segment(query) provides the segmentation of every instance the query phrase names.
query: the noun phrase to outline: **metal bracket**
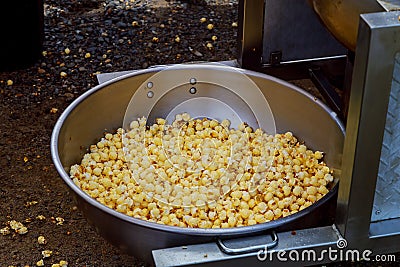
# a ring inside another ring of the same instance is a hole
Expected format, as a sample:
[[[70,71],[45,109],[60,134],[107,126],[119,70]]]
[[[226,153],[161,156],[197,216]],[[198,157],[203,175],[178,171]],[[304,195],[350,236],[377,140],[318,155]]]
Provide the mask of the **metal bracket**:
[[[269,61],[272,66],[279,65],[281,63],[282,59],[282,51],[274,51],[276,52],[271,52],[270,55],[270,59]]]
[[[399,251],[400,236],[397,228],[392,228],[392,236],[387,229],[383,232],[378,224],[383,224],[387,227],[391,225],[388,221],[371,224],[371,215],[378,176],[385,127],[392,84],[393,74],[398,77],[399,73],[393,73],[396,53],[400,52],[400,11],[361,14],[352,82],[342,163],[342,171],[338,196],[337,221],[339,229],[348,242],[350,247],[354,247],[358,249],[369,248],[375,253],[383,252],[387,253]]]
[[[335,90],[334,88],[328,80],[323,74],[320,68],[312,68],[309,70],[311,79],[316,86],[319,91],[325,99],[330,107],[338,114],[339,114],[343,120],[343,117],[342,102],[338,94]]]
[[[250,69],[257,67],[261,65],[261,60],[263,45],[262,47],[263,39],[264,9],[264,0],[239,0],[239,19],[238,42],[238,48],[239,54],[238,59],[239,63],[243,68]]]

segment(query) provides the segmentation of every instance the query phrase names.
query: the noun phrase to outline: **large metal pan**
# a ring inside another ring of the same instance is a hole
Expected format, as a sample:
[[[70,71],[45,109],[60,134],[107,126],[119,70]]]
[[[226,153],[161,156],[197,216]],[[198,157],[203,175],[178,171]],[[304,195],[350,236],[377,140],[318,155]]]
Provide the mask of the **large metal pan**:
[[[106,207],[90,197],[71,181],[68,173],[70,166],[79,162],[89,146],[97,142],[105,130],[111,130],[121,127],[126,109],[131,98],[143,82],[153,75],[165,69],[163,66],[151,69],[143,70],[118,78],[100,85],[86,92],[72,103],[63,113],[56,124],[52,135],[51,146],[52,157],[55,165],[61,177],[74,193],[79,208],[87,219],[106,240],[135,256],[151,263],[151,251],[155,249],[211,241],[219,237],[228,238],[258,234],[273,229],[282,229],[286,228],[297,229],[306,227],[310,222],[315,224],[327,216],[327,211],[325,206],[329,201],[334,200],[337,189],[337,179],[333,190],[315,204],[293,215],[271,222],[251,226],[222,229],[204,229],[184,228],[162,225],[133,218]],[[326,152],[325,162],[334,169],[336,176],[340,173],[342,150],[344,135],[344,128],[334,112],[314,97],[293,85],[264,74],[243,70],[238,70],[257,85],[268,102],[275,118],[277,132],[291,131],[311,148]],[[216,67],[210,66],[213,70],[212,80],[218,83],[218,79],[233,80],[238,73],[229,67]],[[190,65],[194,76],[204,71],[204,66],[196,65]],[[180,69],[175,69],[169,79],[180,76]],[[247,88],[239,88],[244,92]],[[319,214],[315,213],[318,208]]]
[[[377,0],[309,0],[314,10],[331,33],[344,45],[350,50],[355,51],[357,38],[358,26],[359,18],[360,14],[383,11],[382,7]]]

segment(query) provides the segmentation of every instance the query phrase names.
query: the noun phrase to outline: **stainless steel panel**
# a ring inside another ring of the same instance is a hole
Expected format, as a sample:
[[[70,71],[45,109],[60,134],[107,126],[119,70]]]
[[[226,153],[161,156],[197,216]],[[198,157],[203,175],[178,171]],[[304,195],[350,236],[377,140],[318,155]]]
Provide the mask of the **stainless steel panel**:
[[[325,29],[312,9],[306,0],[267,0],[265,3],[263,47],[263,58],[262,62],[265,64],[271,64],[274,59],[270,57],[275,52],[281,52],[281,62],[293,61],[334,56],[346,54],[347,50],[335,40],[335,38]]]
[[[177,266],[191,266],[195,265],[208,266],[243,266],[244,263],[247,266],[267,266],[270,264],[274,266],[299,266],[300,262],[280,261],[275,258],[273,262],[269,261],[269,253],[266,257],[265,261],[258,260],[257,255],[259,252],[250,253],[243,255],[229,255],[222,252],[219,248],[216,243],[201,244],[161,249],[152,251],[156,267]],[[275,254],[279,251],[284,251],[297,250],[300,254],[303,249],[312,249],[317,252],[319,247],[324,247],[333,246],[333,249],[337,249],[336,243],[341,238],[333,226],[328,226],[319,228],[299,230],[294,233],[288,232],[278,233],[279,241],[277,246],[266,251]],[[246,239],[246,244],[259,244],[263,242],[270,242],[271,238],[250,237]],[[325,260],[321,260],[319,263],[327,262],[327,256]],[[242,240],[237,240],[239,247]],[[235,240],[230,241],[235,243]],[[310,261],[308,264],[312,264]]]
[[[393,11],[400,10],[400,0],[377,0],[378,3],[387,11]]]
[[[377,184],[374,199],[373,210],[371,218],[372,221],[377,221],[400,217],[400,81],[400,54],[396,53],[393,76],[393,77],[387,114],[380,161]]]
[[[381,221],[376,222],[372,222],[370,226],[370,238],[373,239],[385,237],[391,237],[395,236],[400,237],[400,218],[396,218],[398,219],[392,219]]]
[[[400,12],[383,12],[361,15],[355,62],[351,90],[350,102],[343,155],[342,173],[338,197],[337,222],[339,229],[350,246],[361,249],[366,248],[372,249],[374,253],[399,251],[400,235],[396,234],[397,230],[391,235],[387,232],[380,237],[372,238],[372,231],[376,231],[378,224],[371,224],[371,216],[381,154],[385,126],[393,78],[394,62],[395,55],[400,49],[400,29],[399,18]]]

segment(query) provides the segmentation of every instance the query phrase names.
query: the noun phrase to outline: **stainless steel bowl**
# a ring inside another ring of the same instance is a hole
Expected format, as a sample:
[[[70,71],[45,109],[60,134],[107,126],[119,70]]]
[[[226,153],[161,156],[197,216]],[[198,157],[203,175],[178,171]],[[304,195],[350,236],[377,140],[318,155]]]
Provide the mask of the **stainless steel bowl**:
[[[106,240],[131,254],[148,262],[152,262],[151,251],[160,248],[211,241],[218,237],[226,238],[252,235],[298,222],[299,218],[318,219],[312,217],[312,211],[334,197],[337,186],[335,181],[334,189],[314,205],[295,214],[275,221],[251,226],[222,229],[204,229],[184,228],[162,225],[133,218],[106,207],[90,197],[71,181],[69,174],[69,169],[72,164],[79,163],[83,155],[91,144],[96,143],[105,130],[111,130],[121,127],[126,109],[131,98],[143,82],[153,75],[165,69],[163,66],[151,69],[143,70],[118,78],[100,85],[86,92],[73,102],[62,114],[56,124],[52,135],[51,146],[52,157],[57,170],[64,181],[74,193],[79,208],[87,219]],[[344,134],[344,129],[336,114],[314,97],[300,89],[290,84],[267,75],[245,70],[239,70],[257,85],[268,102],[275,118],[277,132],[291,131],[311,148],[326,152],[325,162],[339,175],[340,171]],[[213,69],[213,76],[208,78],[218,83],[218,79],[230,79],[235,80],[237,74],[229,67],[209,67]],[[199,75],[204,71],[204,66],[196,65],[191,65],[191,70],[194,76]],[[180,75],[180,69],[175,69],[171,74],[170,79]],[[293,229],[304,225],[292,225]],[[248,88],[235,88],[244,91]]]
[[[360,14],[384,11],[382,7],[377,0],[309,0],[314,10],[331,33],[344,45],[350,50],[355,51],[356,45],[359,20]]]

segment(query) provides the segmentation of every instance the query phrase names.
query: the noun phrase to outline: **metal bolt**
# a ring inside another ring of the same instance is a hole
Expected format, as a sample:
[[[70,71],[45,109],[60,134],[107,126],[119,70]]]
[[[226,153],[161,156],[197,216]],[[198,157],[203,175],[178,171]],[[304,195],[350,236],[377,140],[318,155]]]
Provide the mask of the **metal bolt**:
[[[377,215],[378,215],[382,212],[380,210],[376,210],[375,213]]]
[[[198,83],[197,82],[196,78],[191,78],[190,80],[190,84],[194,85],[194,84]]]
[[[148,91],[147,93],[147,97],[150,98],[152,98],[154,96],[154,92],[152,91]]]
[[[191,94],[195,94],[197,91],[198,90],[194,87],[191,87],[189,91]]]
[[[150,89],[153,87],[153,83],[152,82],[148,82],[147,84],[147,88]]]

